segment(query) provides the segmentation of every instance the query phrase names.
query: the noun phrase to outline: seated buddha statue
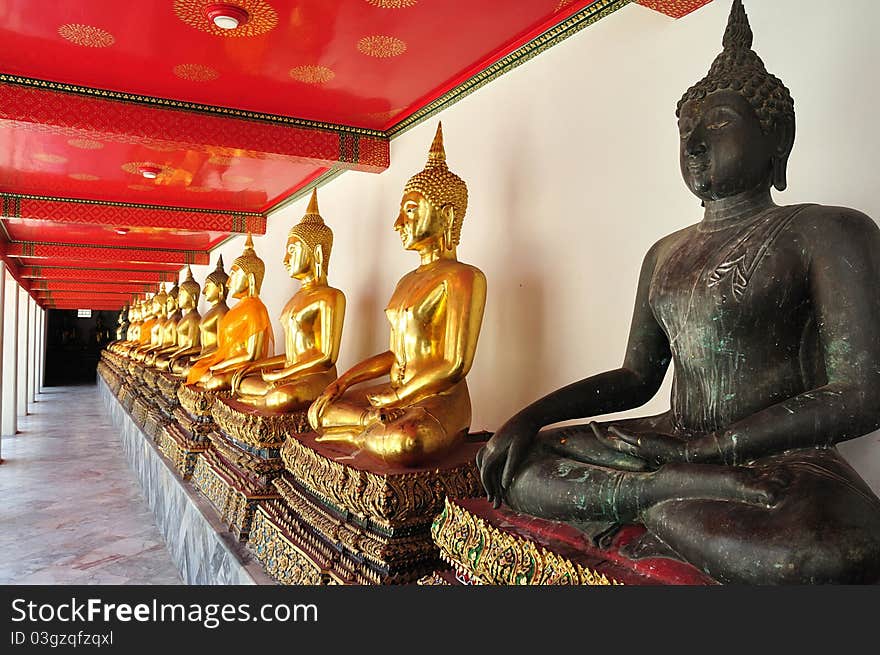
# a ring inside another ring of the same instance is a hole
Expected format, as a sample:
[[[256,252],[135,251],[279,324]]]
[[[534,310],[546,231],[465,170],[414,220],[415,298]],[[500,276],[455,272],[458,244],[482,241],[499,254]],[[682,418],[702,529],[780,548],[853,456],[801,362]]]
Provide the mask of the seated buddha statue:
[[[134,331],[136,327],[135,322],[137,303],[134,301],[128,305],[124,309],[126,317],[120,325],[123,329],[120,334],[119,339],[108,347],[110,351],[121,355],[125,353],[133,341]]]
[[[194,280],[190,266],[187,265],[187,278],[179,285],[179,291],[177,301],[179,317],[175,326],[175,338],[173,347],[156,356],[155,367],[163,371],[171,371],[170,367],[174,357],[192,348],[198,348],[199,342],[199,322],[201,317],[197,309],[198,298],[201,290],[199,284]]]
[[[327,274],[333,239],[333,233],[319,214],[316,189],[314,190],[306,213],[300,222],[290,229],[283,262],[289,275],[300,281],[301,287],[286,304],[282,312],[281,320],[285,335],[285,354],[257,361],[239,369],[232,378],[232,392],[240,402],[264,409],[285,412],[307,408],[337,376],[335,364],[339,354],[345,307],[345,297],[341,291],[328,285]]]
[[[794,105],[789,92],[752,49],[752,33],[741,0],[734,1],[721,52],[705,78],[686,92],[679,104],[680,164],[685,184],[705,205],[702,221],[660,239],[645,255],[637,289],[632,325],[622,367],[583,379],[550,394],[515,414],[495,434],[476,458],[489,500],[527,514],[578,525],[642,523],[649,537],[719,581],[735,583],[860,583],[880,581],[880,500],[837,451],[835,444],[873,431],[880,426],[880,232],[874,220],[852,209],[811,204],[777,206],[771,198],[771,185],[782,191],[794,138]],[[657,393],[670,363],[675,371],[670,410],[657,416],[543,429],[552,423],[634,409]]]
[[[156,360],[159,356],[166,355],[177,349],[177,324],[182,315],[179,305],[179,286],[175,284],[168,292],[166,297],[159,346],[150,350],[145,357],[145,364],[149,366],[156,366]]]
[[[169,365],[172,372],[178,376],[186,378],[196,359],[210,357],[217,348],[218,328],[220,322],[229,309],[225,301],[229,276],[224,272],[222,254],[219,258],[215,269],[207,276],[202,293],[210,306],[205,315],[198,318],[198,334],[194,336],[194,340],[191,346],[176,353],[172,356]],[[192,295],[195,303],[199,295],[197,283],[193,282],[195,291]]]
[[[132,358],[142,363],[146,355],[149,351],[160,346],[163,331],[165,301],[167,294],[163,283],[158,291],[151,299],[146,301],[147,317],[141,325],[140,338],[141,345],[133,352]]]
[[[267,310],[259,296],[266,266],[255,252],[252,237],[248,234],[243,253],[232,264],[227,286],[230,294],[240,301],[222,317],[218,327],[218,341],[216,351],[196,361],[187,375],[187,384],[197,384],[205,391],[229,390],[233,374],[241,368],[257,360],[266,358],[273,352],[273,332]]]
[[[129,324],[128,316],[130,309],[129,305],[125,305],[120,311],[117,317],[117,326],[115,331],[116,337],[115,342],[107,347],[112,349],[112,347],[117,344],[120,343],[126,339],[126,334]]]
[[[486,278],[480,270],[457,260],[456,250],[467,205],[467,188],[463,180],[448,169],[443,143],[442,128],[438,126],[425,169],[406,182],[398,217],[394,224],[405,249],[418,252],[422,263],[399,281],[385,310],[390,326],[390,350],[362,361],[335,380],[309,408],[309,422],[319,435],[319,440],[346,443],[392,465],[415,466],[443,456],[464,440],[471,421],[471,404],[465,378],[473,363],[486,296]],[[390,380],[347,392],[352,386],[389,375]]]

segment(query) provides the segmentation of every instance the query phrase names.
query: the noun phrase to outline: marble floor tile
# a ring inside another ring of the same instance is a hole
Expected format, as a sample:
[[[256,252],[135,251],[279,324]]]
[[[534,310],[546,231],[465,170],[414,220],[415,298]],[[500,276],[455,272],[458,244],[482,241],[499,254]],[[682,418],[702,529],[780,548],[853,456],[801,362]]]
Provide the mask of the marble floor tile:
[[[181,580],[141,489],[121,450],[118,431],[102,404],[96,385],[46,389],[30,407],[30,415],[19,418],[19,434],[1,437],[4,462],[0,467],[0,584],[181,584]]]

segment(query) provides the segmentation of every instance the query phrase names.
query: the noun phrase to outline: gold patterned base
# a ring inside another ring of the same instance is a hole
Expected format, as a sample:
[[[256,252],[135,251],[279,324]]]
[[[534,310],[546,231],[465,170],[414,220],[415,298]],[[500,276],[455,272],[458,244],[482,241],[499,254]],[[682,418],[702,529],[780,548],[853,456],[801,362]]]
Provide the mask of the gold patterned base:
[[[443,511],[434,521],[431,531],[435,542],[440,549],[441,558],[455,569],[457,577],[467,579],[472,583],[498,585],[603,585],[622,584],[615,579],[575,561],[573,557],[552,550],[525,535],[499,527],[469,511],[456,501],[447,499]]]
[[[253,522],[249,540],[249,547],[261,562],[269,575],[282,584],[321,586],[339,583],[329,574],[332,567],[332,552],[319,546],[309,545],[302,547],[296,545],[286,537],[282,519],[276,517],[276,501],[269,501],[257,509]]]
[[[281,582],[301,577],[299,571],[306,559],[319,575],[346,584],[405,584],[414,582],[439,567],[439,552],[430,537],[430,522],[440,510],[446,494],[470,496],[482,493],[473,459],[482,442],[472,441],[431,468],[411,469],[390,467],[360,454],[353,455],[338,445],[318,442],[314,433],[289,437],[281,450],[286,472],[273,483],[282,499],[266,503],[258,509],[249,546],[271,575]],[[290,573],[278,561],[287,562],[297,573]]]
[[[236,538],[245,542],[249,534],[254,513],[260,503],[278,497],[273,488],[264,491],[256,487],[246,479],[218,454],[215,449],[211,448],[203,453],[196,462],[192,477],[193,485],[206,496],[214,507],[222,521]]]
[[[293,412],[277,413],[262,411],[230,398],[220,398],[212,405],[211,414],[220,431],[234,440],[256,450],[273,449],[280,448],[288,434],[301,434],[310,430],[306,410]]]
[[[230,396],[229,391],[211,391],[205,390],[197,385],[181,384],[177,391],[177,395],[180,405],[195,419],[212,420],[211,413],[212,406],[217,398]]]
[[[204,440],[200,441],[192,439],[188,433],[184,431],[177,422],[170,422],[165,426],[158,444],[161,452],[174,466],[180,476],[185,480],[191,479],[198,459],[210,445],[210,441]]]

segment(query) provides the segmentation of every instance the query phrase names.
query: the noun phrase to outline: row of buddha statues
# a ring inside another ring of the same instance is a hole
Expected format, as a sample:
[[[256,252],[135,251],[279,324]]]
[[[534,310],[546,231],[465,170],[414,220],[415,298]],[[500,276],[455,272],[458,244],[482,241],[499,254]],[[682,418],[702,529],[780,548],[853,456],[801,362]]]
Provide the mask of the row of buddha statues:
[[[629,340],[621,367],[579,380],[534,402],[502,424],[478,452],[475,463],[490,505],[574,526],[595,541],[629,523],[646,528],[639,547],[667,552],[721,582],[880,582],[880,500],[834,446],[880,428],[880,230],[874,221],[856,210],[812,204],[778,206],[770,189],[785,190],[788,158],[794,144],[794,106],[790,93],[752,50],[752,33],[741,0],[734,0],[722,48],[708,75],[685,93],[678,106],[681,172],[687,187],[704,205],[701,221],[658,240],[645,257],[639,280]],[[271,319],[259,296],[265,270],[250,238],[226,277],[221,261],[202,291],[211,308],[201,317],[196,310],[199,289],[190,272],[180,287],[129,307],[127,333],[111,350],[168,371],[205,390],[226,390],[242,403],[271,412],[305,411],[319,442],[331,442],[399,467],[426,467],[462,445],[470,426],[472,404],[465,379],[474,361],[487,290],[484,273],[456,258],[468,200],[467,185],[447,167],[442,132],[438,126],[425,169],[406,182],[395,227],[405,248],[419,254],[420,264],[400,279],[385,309],[390,329],[390,348],[336,375],[346,298],[327,282],[333,235],[319,214],[315,194],[302,221],[290,230],[284,255],[285,269],[302,284],[282,311],[283,354],[273,355]],[[675,370],[670,410],[656,416],[549,427],[557,423],[635,409],[655,396],[670,366]],[[226,292],[239,301],[229,309]]]

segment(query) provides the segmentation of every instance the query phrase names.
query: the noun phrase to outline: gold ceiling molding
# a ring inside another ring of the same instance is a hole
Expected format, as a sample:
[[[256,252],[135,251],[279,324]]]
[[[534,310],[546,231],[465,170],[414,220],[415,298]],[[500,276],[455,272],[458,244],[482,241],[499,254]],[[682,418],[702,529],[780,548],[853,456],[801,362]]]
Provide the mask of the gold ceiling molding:
[[[224,213],[236,216],[265,216],[263,212],[239,211],[230,212],[222,210],[184,207],[138,203],[114,201],[74,198],[29,194],[22,194],[6,192],[0,192],[0,198],[3,202],[10,201],[14,202],[22,200],[42,200],[77,204],[158,210],[204,213]],[[302,195],[310,191],[310,188],[304,188]],[[145,187],[151,189],[156,188],[153,186]]]
[[[80,149],[87,150],[98,150],[104,148],[104,144],[98,141],[87,139],[80,139],[74,138],[67,141],[70,146]]]
[[[229,166],[235,161],[235,157],[216,154],[209,157],[208,162],[211,164],[223,166]]]
[[[178,18],[188,25],[207,33],[225,38],[248,37],[260,35],[270,31],[278,25],[278,15],[275,9],[268,3],[263,0],[235,0],[234,5],[248,11],[248,20],[234,29],[223,29],[216,26],[208,16],[206,10],[209,6],[217,4],[217,0],[174,0],[173,9]]]
[[[211,67],[199,64],[179,64],[173,67],[173,72],[176,77],[189,81],[202,82],[212,81],[219,78],[220,74],[218,71]]]
[[[392,8],[390,9],[408,8],[417,4],[418,0],[365,0],[372,6],[380,8]]]
[[[44,163],[53,164],[61,164],[65,163],[69,160],[65,157],[58,155],[46,153],[38,153],[31,156],[36,160]]]
[[[127,188],[138,191],[152,191],[156,188],[154,185],[138,184],[129,184]]]
[[[378,58],[388,58],[398,56],[402,54],[406,51],[407,47],[406,43],[399,38],[387,35],[372,35],[361,38],[357,43],[357,49],[363,54]]]
[[[75,180],[84,181],[95,181],[100,180],[100,177],[98,176],[86,173],[70,173],[69,177]]]
[[[289,72],[290,77],[300,82],[317,85],[324,84],[331,81],[335,76],[334,71],[327,67],[321,66],[304,65],[291,68]]]
[[[58,29],[58,34],[65,39],[79,46],[99,48],[108,47],[115,43],[115,37],[110,33],[100,28],[88,25],[75,23],[61,25]]]

